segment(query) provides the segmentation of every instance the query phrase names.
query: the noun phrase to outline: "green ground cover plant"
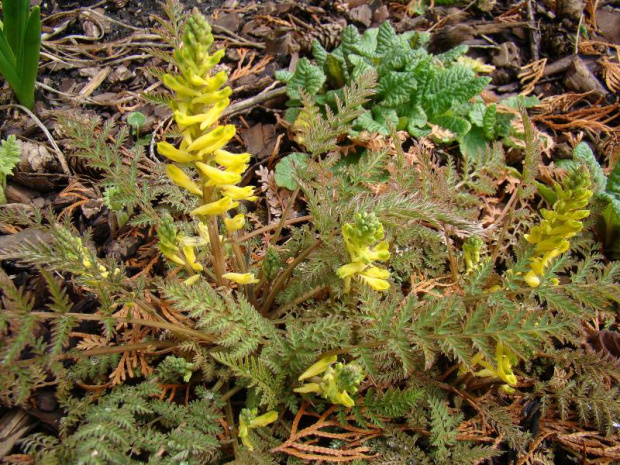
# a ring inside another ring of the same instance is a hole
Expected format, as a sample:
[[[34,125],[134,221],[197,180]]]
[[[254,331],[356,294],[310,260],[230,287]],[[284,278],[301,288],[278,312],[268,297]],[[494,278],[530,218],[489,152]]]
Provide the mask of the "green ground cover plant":
[[[114,126],[94,119],[58,121],[74,149],[101,172],[101,185],[107,204],[124,223],[143,228],[159,256],[157,277],[135,272],[92,249],[90,234],[80,235],[71,222],[48,211],[18,218],[46,238],[22,243],[0,254],[40,273],[45,298],[36,298],[0,270],[3,297],[0,318],[0,398],[6,406],[24,405],[37,390],[53,385],[64,412],[57,437],[36,432],[21,444],[40,464],[176,463],[291,464],[325,462],[472,464],[529,450],[533,432],[522,424],[523,410],[537,408],[548,418],[585,425],[604,437],[614,435],[620,418],[619,365],[611,356],[584,347],[584,328],[613,323],[620,298],[620,265],[603,257],[589,214],[601,179],[579,160],[553,182],[548,210],[531,208],[541,156],[540,142],[525,111],[521,111],[523,164],[504,219],[495,228],[483,228],[481,195],[494,198],[514,168],[507,166],[502,145],[496,142],[476,154],[436,156],[433,146],[408,138],[429,133],[428,122],[458,131],[471,124],[462,110],[488,82],[455,60],[464,50],[438,58],[411,46],[413,34],[397,36],[386,25],[361,38],[349,27],[340,50],[324,56],[333,78],[350,73],[337,89],[311,98],[308,87],[313,65],[300,63],[295,74],[285,76],[297,110],[292,130],[303,165],[291,163],[279,172],[292,192],[287,210],[302,199],[308,214],[304,223],[283,213],[277,221],[258,229],[259,192],[243,183],[252,156],[232,149],[236,126],[219,122],[232,94],[226,71],[218,66],[226,51],[214,49],[211,27],[201,13],[191,13],[161,81],[168,87],[175,128],[156,145],[162,163],[147,175],[141,164],[146,147],[135,143],[130,160],[119,155],[130,133],[126,126],[112,143],[106,135]],[[340,164],[339,140],[366,124],[382,124],[377,114],[409,131],[406,147],[390,128],[378,149],[370,149],[356,164]],[[387,93],[387,84],[416,72],[415,85],[435,89],[418,102],[408,94]],[[89,295],[91,311],[73,308],[69,294]],[[181,24],[182,12],[169,1],[170,24]],[[305,67],[309,70],[302,86],[291,85]],[[377,58],[377,67],[361,64]]]
[[[375,92],[351,127],[350,134],[354,136],[362,131],[387,135],[396,130],[406,130],[411,136],[422,137],[431,134],[443,142],[458,141],[463,152],[473,156],[483,152],[485,144],[501,139],[509,143],[515,132],[511,124],[518,106],[532,106],[538,99],[513,98],[501,103],[499,111],[497,104],[486,105],[479,96],[491,79],[476,74],[494,69],[479,61],[466,57],[467,45],[458,46],[442,54],[434,55],[427,51],[428,34],[412,31],[397,35],[388,21],[379,27],[368,29],[362,34],[352,25],[346,27],[342,33],[341,44],[331,52],[324,49],[317,40],[313,41],[313,55],[316,65],[306,58],[299,59],[294,72],[282,71],[276,73],[277,78],[287,84],[288,105],[287,118],[290,122],[296,121],[301,105],[300,90],[310,95],[321,108],[325,105],[336,112],[336,97],[342,97],[343,87],[357,81],[366,71],[374,70],[377,76]]]

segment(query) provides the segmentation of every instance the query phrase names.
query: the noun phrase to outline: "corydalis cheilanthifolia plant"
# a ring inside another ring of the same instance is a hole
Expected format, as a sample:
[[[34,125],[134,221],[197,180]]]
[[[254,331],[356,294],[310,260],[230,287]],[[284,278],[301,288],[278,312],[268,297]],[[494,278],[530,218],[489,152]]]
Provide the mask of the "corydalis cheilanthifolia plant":
[[[158,151],[173,162],[166,167],[167,173],[173,182],[200,198],[200,205],[191,212],[200,220],[199,231],[203,241],[186,241],[182,245],[185,257],[194,262],[193,247],[208,240],[211,245],[216,279],[220,285],[225,278],[244,284],[256,281],[249,273],[224,273],[225,267],[221,241],[218,234],[217,217],[221,215],[230,233],[242,228],[244,221],[243,215],[238,215],[231,219],[227,216],[229,211],[238,207],[240,200],[256,201],[253,187],[239,187],[243,172],[247,169],[250,158],[250,153],[234,154],[223,149],[236,133],[234,125],[218,125],[218,119],[230,102],[229,97],[232,91],[229,87],[222,88],[228,77],[225,71],[214,72],[214,68],[225,54],[223,49],[210,54],[209,50],[213,42],[210,25],[200,13],[194,12],[186,23],[181,46],[173,55],[180,72],[176,75],[166,74],[163,79],[164,84],[176,94],[170,105],[174,113],[174,118],[182,134],[182,140],[178,148],[165,141],[158,143]],[[187,271],[198,272],[202,269],[187,261]],[[194,180],[183,168],[192,168],[198,175],[198,180]],[[195,273],[189,280],[197,279]],[[207,234],[201,229],[206,225]],[[176,259],[166,255],[172,260],[179,263]]]

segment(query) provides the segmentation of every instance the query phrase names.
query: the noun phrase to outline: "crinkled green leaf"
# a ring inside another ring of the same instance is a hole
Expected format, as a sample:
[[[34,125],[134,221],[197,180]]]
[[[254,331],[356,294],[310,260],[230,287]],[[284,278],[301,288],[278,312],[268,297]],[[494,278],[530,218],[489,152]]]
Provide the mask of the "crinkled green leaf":
[[[371,133],[378,133],[384,135],[389,135],[389,130],[384,126],[375,120],[370,112],[366,112],[356,119],[353,126],[357,131],[367,131]]]
[[[467,53],[468,49],[468,45],[461,44],[443,53],[436,56],[438,60],[445,64],[451,63],[461,56]]]
[[[328,55],[324,64],[324,68],[328,82],[333,87],[339,88],[346,85],[347,79],[346,65],[343,60],[341,60],[334,54]]]
[[[328,56],[328,52],[321,44],[318,40],[314,39],[312,42],[312,50],[313,56],[318,64],[322,67],[324,65]]]
[[[400,45],[398,42],[397,36],[393,28],[389,22],[385,21],[378,29],[376,41],[376,53],[379,55],[383,55],[385,54],[396,45]]]
[[[486,105],[481,102],[476,102],[472,107],[468,114],[470,121],[475,125],[482,128],[483,124],[484,117],[486,110]]]
[[[300,95],[299,88],[303,89],[307,94],[312,95],[316,94],[322,87],[326,79],[324,72],[318,67],[314,65],[306,58],[302,58],[298,63],[294,74],[287,84],[287,95],[292,99],[300,99]]]
[[[471,124],[465,119],[461,117],[454,115],[445,114],[443,115],[436,116],[431,119],[432,123],[449,130],[454,134],[456,138],[462,137],[469,132],[471,128]]]
[[[401,107],[407,104],[411,97],[412,91],[416,89],[417,83],[413,74],[409,72],[393,72],[388,75],[383,77],[380,81],[377,87],[377,95],[382,98],[381,104],[385,106],[396,108]]]
[[[496,122],[497,106],[494,104],[488,106],[483,117],[483,130],[486,138],[490,140],[495,140],[497,136]]]

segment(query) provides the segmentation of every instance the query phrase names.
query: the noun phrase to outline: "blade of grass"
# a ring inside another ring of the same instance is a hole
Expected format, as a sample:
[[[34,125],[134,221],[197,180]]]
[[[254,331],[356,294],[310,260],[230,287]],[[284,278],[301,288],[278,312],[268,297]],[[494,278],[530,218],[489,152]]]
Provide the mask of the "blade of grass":
[[[16,93],[19,100],[23,105],[30,109],[34,108],[34,89],[38,70],[41,39],[41,30],[40,9],[36,5],[31,12],[25,32],[23,43],[23,51],[21,63],[18,60],[18,73],[21,78],[21,82]]]
[[[17,63],[19,61],[22,53],[23,45],[23,41],[25,29],[28,18],[29,0],[2,0],[3,14],[3,27],[9,44],[15,55]]]

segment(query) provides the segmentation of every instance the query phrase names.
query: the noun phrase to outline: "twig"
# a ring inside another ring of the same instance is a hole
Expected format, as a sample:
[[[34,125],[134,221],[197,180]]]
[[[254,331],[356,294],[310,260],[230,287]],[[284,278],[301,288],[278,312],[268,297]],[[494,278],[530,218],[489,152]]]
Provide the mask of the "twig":
[[[539,60],[539,35],[538,31],[535,26],[535,20],[534,13],[531,0],[527,0],[526,4],[527,10],[527,19],[531,26],[528,30],[529,41],[530,49],[532,57],[532,61],[536,61]]]
[[[21,105],[15,104],[0,105],[0,109],[16,108],[26,113],[39,127],[46,136],[48,140],[56,152],[59,163],[64,173],[68,176],[73,176],[70,170],[65,157],[61,150],[48,130],[38,117],[31,111],[27,108]]]
[[[258,42],[251,41],[222,26],[216,24],[212,24],[211,26],[213,30],[223,33],[237,40],[241,44],[247,46],[253,47],[259,49],[265,49],[266,45]]]
[[[272,320],[276,319],[290,309],[302,303],[320,293],[330,288],[330,285],[325,285],[313,289],[299,297],[291,302],[280,307],[275,310],[268,315],[268,318]]]
[[[231,116],[275,98],[282,96],[286,94],[286,87],[280,87],[272,90],[261,92],[261,93],[249,98],[235,103],[226,108],[222,114],[222,117]]]

